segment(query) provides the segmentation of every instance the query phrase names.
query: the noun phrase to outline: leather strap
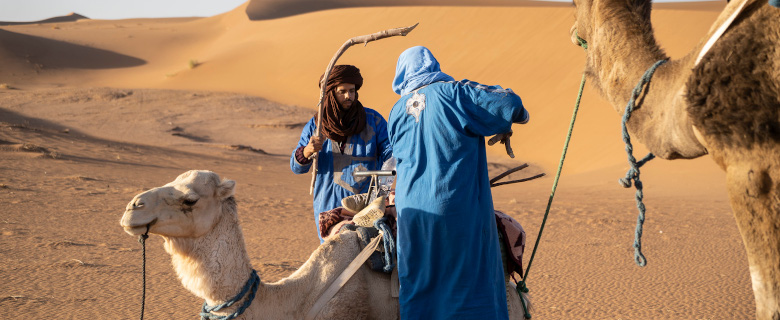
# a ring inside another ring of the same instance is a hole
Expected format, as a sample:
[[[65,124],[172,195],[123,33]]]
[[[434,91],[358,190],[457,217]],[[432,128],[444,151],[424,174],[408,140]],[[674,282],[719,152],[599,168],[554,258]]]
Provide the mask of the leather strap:
[[[694,66],[696,66],[715,43],[725,32],[731,24],[741,12],[744,7],[747,4],[748,0],[743,0],[729,18],[724,21],[722,25],[718,28],[708,40],[703,47],[696,60]]]
[[[330,285],[322,294],[313,305],[305,317],[306,320],[314,320],[321,310],[333,297],[364,263],[377,248],[379,243],[383,236],[383,232],[379,230],[379,235],[374,238],[358,255],[347,267]]]

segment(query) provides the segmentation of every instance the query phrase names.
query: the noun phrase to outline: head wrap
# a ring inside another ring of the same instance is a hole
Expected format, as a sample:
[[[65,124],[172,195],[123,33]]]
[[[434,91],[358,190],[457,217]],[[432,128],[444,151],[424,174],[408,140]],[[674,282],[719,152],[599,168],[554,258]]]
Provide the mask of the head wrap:
[[[332,69],[327,83],[323,108],[322,119],[322,133],[330,139],[339,142],[345,142],[349,136],[359,134],[365,128],[366,122],[366,114],[363,106],[359,101],[357,92],[361,87],[363,83],[363,79],[358,68],[351,65],[336,65]],[[349,109],[345,110],[341,109],[334,93],[336,87],[345,83],[354,84],[356,89],[354,101]],[[320,86],[324,75],[324,73],[320,78]]]
[[[416,46],[406,50],[399,56],[396,69],[396,74],[392,85],[393,91],[402,96],[407,94],[418,88],[435,82],[444,81],[454,81],[454,78],[442,72],[439,64],[429,49],[422,46]]]

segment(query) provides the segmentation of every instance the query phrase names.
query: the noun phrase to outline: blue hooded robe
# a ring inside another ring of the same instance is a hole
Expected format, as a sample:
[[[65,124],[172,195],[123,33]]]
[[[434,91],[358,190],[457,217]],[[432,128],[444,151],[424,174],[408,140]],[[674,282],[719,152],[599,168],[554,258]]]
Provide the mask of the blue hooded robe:
[[[342,198],[352,195],[367,192],[370,181],[370,178],[363,177],[356,179],[351,175],[355,171],[380,170],[383,163],[392,157],[392,150],[389,143],[387,131],[387,122],[377,111],[364,107],[366,114],[366,126],[359,135],[350,136],[342,154],[337,144],[327,138],[318,154],[318,168],[316,180],[313,192],[313,206],[316,230],[321,242],[323,241],[319,231],[319,213],[340,207]],[[302,131],[300,139],[292,154],[290,161],[291,170],[296,174],[303,174],[310,170],[312,163],[303,165],[296,160],[295,151],[299,147],[307,145],[316,128],[316,116],[308,122]]]
[[[520,98],[509,89],[484,85],[466,80],[458,82],[440,71],[439,64],[427,48],[415,46],[402,53],[398,60],[393,88],[401,97],[391,111],[389,119],[389,136],[397,162],[396,207],[398,218],[398,267],[400,286],[401,319],[504,319],[508,318],[503,270],[488,174],[484,137],[510,131],[512,123],[525,123],[530,118]]]

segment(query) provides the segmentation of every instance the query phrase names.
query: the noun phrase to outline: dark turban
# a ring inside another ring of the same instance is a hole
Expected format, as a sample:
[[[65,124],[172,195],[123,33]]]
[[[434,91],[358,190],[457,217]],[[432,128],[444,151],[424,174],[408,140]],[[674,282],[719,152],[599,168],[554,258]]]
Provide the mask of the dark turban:
[[[339,142],[345,142],[349,136],[359,134],[365,128],[366,122],[366,114],[363,106],[359,101],[357,92],[361,87],[363,83],[363,79],[358,68],[351,65],[336,65],[332,69],[327,83],[323,108],[322,119],[322,133],[330,139]],[[337,86],[344,83],[355,84],[355,99],[351,107],[347,110],[341,110],[334,94],[334,91]],[[320,84],[324,75],[324,73],[320,78]]]

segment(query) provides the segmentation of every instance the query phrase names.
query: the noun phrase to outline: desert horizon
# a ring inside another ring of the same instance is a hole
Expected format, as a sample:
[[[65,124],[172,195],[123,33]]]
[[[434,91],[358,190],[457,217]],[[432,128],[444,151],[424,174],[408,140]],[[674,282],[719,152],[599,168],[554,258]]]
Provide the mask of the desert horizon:
[[[513,125],[512,145],[516,159],[510,159],[501,146],[488,148],[491,177],[526,162],[530,167],[510,176],[513,180],[545,172],[543,179],[493,188],[494,206],[519,221],[528,233],[527,260],[541,224],[571,116],[585,62],[584,50],[571,43],[569,35],[575,12],[570,3],[493,1],[480,4],[466,0],[444,7],[441,1],[369,1],[358,7],[350,1],[330,0],[318,7],[295,7],[305,1],[251,1],[225,13],[207,17],[98,20],[78,13],[32,22],[0,22],[0,201],[4,213],[0,219],[1,311],[29,318],[48,318],[55,312],[65,318],[123,319],[139,315],[141,291],[141,247],[118,223],[127,202],[142,191],[168,183],[189,169],[204,169],[236,181],[240,221],[251,261],[263,281],[278,281],[292,274],[319,245],[313,222],[309,174],[293,175],[288,161],[304,125],[316,111],[319,78],[335,52],[348,38],[420,23],[410,34],[351,47],[337,62],[358,66],[365,80],[359,96],[362,103],[387,117],[398,96],[390,89],[399,53],[417,44],[428,47],[451,77],[514,89],[531,115],[528,125]],[[563,171],[528,284],[536,310],[532,315],[541,319],[599,318],[608,319],[743,319],[756,317],[746,254],[728,201],[724,172],[709,155],[693,160],[654,160],[641,169],[648,211],[643,243],[648,266],[635,266],[632,245],[637,213],[633,189],[624,189],[616,183],[629,169],[620,132],[620,115],[587,83]],[[703,41],[727,1],[656,3],[651,16],[656,39],[672,60],[683,58]],[[187,291],[176,277],[160,237],[152,235],[147,243],[147,318],[195,318],[203,301]],[[635,142],[635,156],[642,157],[648,149]]]

